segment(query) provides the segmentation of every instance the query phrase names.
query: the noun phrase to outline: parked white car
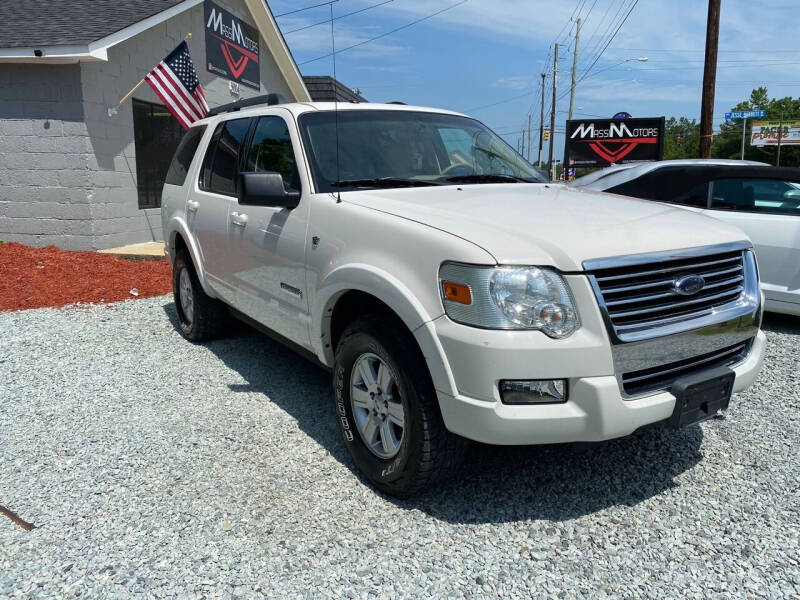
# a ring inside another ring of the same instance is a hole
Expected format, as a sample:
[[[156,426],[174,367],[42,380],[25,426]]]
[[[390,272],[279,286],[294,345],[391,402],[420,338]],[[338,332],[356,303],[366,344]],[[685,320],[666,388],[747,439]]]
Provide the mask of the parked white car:
[[[694,159],[614,166],[591,174],[570,183],[572,187],[616,193],[639,198],[669,202],[728,222],[744,230],[753,242],[757,256],[761,285],[766,297],[766,310],[800,316],[800,169],[772,167],[763,163],[747,161],[711,159]]]
[[[272,334],[333,371],[334,413],[355,465],[381,490],[401,497],[413,494],[454,472],[470,439],[497,445],[608,440],[655,423],[685,426],[710,417],[728,405],[731,393],[749,386],[761,367],[765,338],[759,327],[763,308],[751,243],[740,229],[678,208],[536,182],[540,176],[508,145],[478,121],[448,111],[393,105],[359,104],[290,104],[228,107],[194,125],[178,148],[163,189],[162,220],[174,273],[175,306],[183,335],[196,343],[222,333],[230,313]]]

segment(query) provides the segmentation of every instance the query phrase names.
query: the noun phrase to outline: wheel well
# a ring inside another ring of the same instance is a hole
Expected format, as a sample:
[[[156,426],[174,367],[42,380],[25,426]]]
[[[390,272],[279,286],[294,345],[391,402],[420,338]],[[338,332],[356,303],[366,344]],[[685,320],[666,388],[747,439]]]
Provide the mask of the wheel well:
[[[379,314],[394,321],[408,331],[403,321],[389,306],[377,298],[365,292],[350,290],[339,297],[334,306],[331,317],[330,336],[330,349],[334,353],[341,336],[348,324],[361,315],[370,314]]]
[[[173,245],[174,255],[176,255],[182,250],[186,249],[187,245],[185,241],[180,233],[176,233],[174,237]]]

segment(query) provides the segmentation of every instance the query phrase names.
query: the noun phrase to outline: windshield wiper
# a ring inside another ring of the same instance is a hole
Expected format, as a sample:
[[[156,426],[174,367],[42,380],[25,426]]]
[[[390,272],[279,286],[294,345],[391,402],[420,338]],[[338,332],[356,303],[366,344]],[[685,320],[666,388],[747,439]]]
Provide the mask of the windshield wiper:
[[[409,187],[423,187],[441,185],[432,181],[390,177],[380,177],[382,178],[342,180],[329,183],[333,187],[378,188]]]
[[[449,182],[462,183],[515,183],[519,182],[532,183],[532,180],[515,176],[503,174],[471,174],[467,175],[463,175],[448,177],[445,180]]]

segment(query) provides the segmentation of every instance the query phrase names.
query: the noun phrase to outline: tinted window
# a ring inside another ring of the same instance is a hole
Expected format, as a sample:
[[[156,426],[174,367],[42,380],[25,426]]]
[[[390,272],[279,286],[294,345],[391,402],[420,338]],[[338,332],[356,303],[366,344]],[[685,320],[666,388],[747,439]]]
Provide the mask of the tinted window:
[[[669,202],[689,206],[700,208],[707,208],[708,204],[708,198],[709,184],[705,183],[695,187],[674,200],[669,200]]]
[[[170,164],[169,159],[173,156],[185,131],[180,124],[164,106],[134,99],[132,103],[138,200],[139,208],[153,208],[161,206],[161,193]]]
[[[167,173],[165,183],[173,185],[182,186],[184,182],[193,158],[206,127],[202,126],[192,128],[186,132],[176,151]]]
[[[779,180],[763,179],[722,179],[714,182],[712,202],[712,209],[795,215],[800,216],[800,183]]]
[[[204,188],[212,192],[229,195],[236,195],[236,177],[238,170],[239,151],[246,135],[250,124],[250,118],[225,121],[218,126],[206,157],[206,165],[204,169]]]
[[[292,144],[287,123],[280,117],[271,116],[259,118],[248,153],[246,170],[250,171],[263,172],[278,172],[283,176],[284,186],[287,191],[294,190],[299,192],[300,188],[299,178]]]

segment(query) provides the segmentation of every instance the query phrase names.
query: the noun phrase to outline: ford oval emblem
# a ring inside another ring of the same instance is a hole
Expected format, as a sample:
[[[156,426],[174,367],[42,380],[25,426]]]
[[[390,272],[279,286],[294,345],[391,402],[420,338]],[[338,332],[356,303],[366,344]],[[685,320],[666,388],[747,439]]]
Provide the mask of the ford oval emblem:
[[[674,292],[679,295],[686,296],[694,295],[701,291],[704,287],[705,281],[703,277],[698,275],[684,275],[673,280],[672,284]]]

